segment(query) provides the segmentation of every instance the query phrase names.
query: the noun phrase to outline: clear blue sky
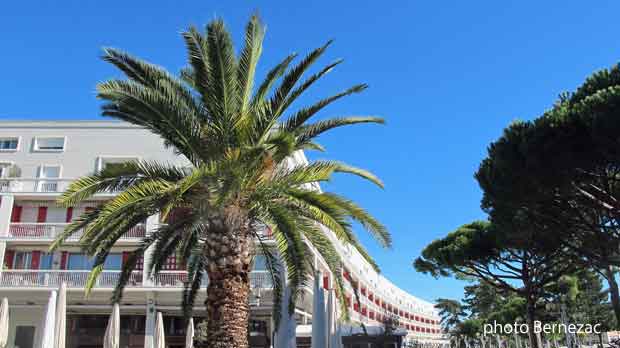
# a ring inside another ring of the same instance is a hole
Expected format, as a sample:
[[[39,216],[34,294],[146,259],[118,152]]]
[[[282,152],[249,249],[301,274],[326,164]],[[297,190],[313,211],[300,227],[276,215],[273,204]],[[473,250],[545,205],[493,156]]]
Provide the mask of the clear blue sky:
[[[617,1],[401,1],[397,2],[365,1],[120,1],[23,1],[4,2],[0,16],[0,118],[25,119],[98,119],[100,106],[94,95],[95,83],[120,75],[98,58],[103,46],[115,46],[176,71],[184,64],[185,55],[179,33],[190,24],[202,25],[219,15],[223,17],[239,43],[245,21],[254,10],[259,10],[268,28],[263,52],[261,73],[290,52],[304,53],[333,37],[336,41],[321,63],[340,57],[346,60],[303,100],[308,102],[361,81],[371,85],[367,91],[330,107],[322,116],[361,114],[382,115],[388,120],[388,126],[363,126],[333,133],[321,140],[329,151],[321,157],[340,159],[375,171],[387,184],[383,191],[353,178],[339,178],[326,188],[341,191],[362,203],[388,226],[394,237],[394,249],[381,250],[363,233],[362,238],[388,277],[413,294],[429,300],[439,297],[461,297],[463,284],[453,280],[436,279],[414,272],[410,263],[427,243],[471,220],[484,217],[479,208],[480,191],[472,176],[488,145],[511,120],[533,118],[551,105],[561,91],[574,89],[590,72],[619,62],[618,16],[620,5]]]

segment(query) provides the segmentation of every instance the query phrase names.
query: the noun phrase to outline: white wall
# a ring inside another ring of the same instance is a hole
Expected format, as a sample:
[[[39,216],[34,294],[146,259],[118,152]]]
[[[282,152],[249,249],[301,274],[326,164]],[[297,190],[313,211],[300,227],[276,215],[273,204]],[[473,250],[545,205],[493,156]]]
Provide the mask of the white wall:
[[[168,150],[164,149],[162,140],[148,131],[125,123],[110,121],[0,121],[0,137],[20,137],[19,151],[11,152],[0,152],[0,162],[11,161],[18,165],[21,169],[21,178],[32,178],[37,177],[39,168],[42,164],[53,165],[62,164],[62,178],[76,178],[95,171],[97,160],[100,156],[108,156],[135,157],[147,160],[155,160],[180,163],[185,161]],[[65,152],[36,152],[33,147],[34,139],[38,136],[67,136]]]

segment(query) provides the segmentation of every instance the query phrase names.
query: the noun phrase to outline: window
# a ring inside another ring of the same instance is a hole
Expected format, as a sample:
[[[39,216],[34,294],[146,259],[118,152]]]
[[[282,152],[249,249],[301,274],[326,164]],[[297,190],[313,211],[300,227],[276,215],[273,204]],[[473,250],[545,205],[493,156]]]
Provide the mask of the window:
[[[5,138],[0,138],[0,151],[14,151],[18,150],[19,141],[19,137],[7,137]]]
[[[34,151],[42,151],[57,152],[64,151],[66,141],[66,137],[36,137],[34,143]]]
[[[7,178],[12,176],[10,172],[13,165],[11,162],[0,162],[0,178]]]
[[[31,268],[32,258],[32,253],[30,252],[16,251],[14,257],[13,268],[16,269],[29,269]]]
[[[72,270],[91,270],[93,266],[94,260],[93,258],[89,258],[86,254],[71,253],[69,256],[67,269]],[[121,270],[122,259],[121,254],[117,253],[110,253],[107,257],[104,263],[104,270]]]
[[[96,167],[96,171],[100,171],[104,169],[113,169],[114,167],[118,167],[128,162],[138,161],[141,159],[137,157],[127,156],[122,156],[118,157],[112,156],[101,156],[97,158]]]
[[[53,258],[53,254],[49,253],[42,253],[40,257],[40,262],[39,269],[44,270],[51,270],[52,268]]]
[[[259,254],[254,257],[254,267],[253,269],[257,271],[263,271],[267,270],[267,261],[265,256]]]
[[[33,348],[34,346],[35,326],[17,326],[16,329],[14,344],[15,347],[24,348]]]
[[[61,166],[57,165],[42,165],[41,167],[40,165],[40,170],[39,177],[42,178],[60,178],[61,170]]]
[[[177,259],[176,255],[172,255],[168,257],[165,262],[163,266],[162,264],[162,270],[178,270]]]
[[[44,180],[47,179],[56,179],[60,178],[61,174],[61,166],[55,165],[42,165],[39,169],[39,178],[44,179],[39,181],[37,189],[38,192],[58,192],[58,180]]]

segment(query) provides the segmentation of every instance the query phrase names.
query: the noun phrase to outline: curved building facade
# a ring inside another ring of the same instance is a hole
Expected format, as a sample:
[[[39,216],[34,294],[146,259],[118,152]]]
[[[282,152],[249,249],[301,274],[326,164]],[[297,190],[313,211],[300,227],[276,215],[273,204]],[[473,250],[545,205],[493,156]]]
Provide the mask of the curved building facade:
[[[110,297],[128,253],[139,245],[140,241],[162,223],[158,215],[150,217],[124,235],[115,245],[91,294],[84,297],[84,287],[93,261],[80,249],[77,236],[68,239],[59,251],[49,252],[49,245],[75,217],[116,195],[112,192],[99,194],[89,202],[73,207],[59,207],[55,202],[71,181],[110,165],[130,160],[154,160],[183,164],[188,162],[164,148],[162,140],[143,129],[129,124],[107,121],[1,121],[0,126],[0,259],[4,260],[0,273],[0,297],[7,297],[10,304],[9,347],[27,348],[40,346],[45,325],[44,312],[50,293],[63,283],[67,283],[67,348],[101,347],[110,309]],[[328,232],[342,256],[347,301],[351,314],[351,325],[381,326],[388,322],[402,333],[406,342],[437,346],[445,344],[437,313],[432,304],[410,295],[373,270],[357,251],[342,245],[333,234]],[[154,277],[148,277],[149,263],[147,254],[138,264],[130,280],[121,303],[121,347],[152,347],[156,313],[163,312],[168,347],[184,347],[185,331],[181,308],[181,293],[186,276],[182,262],[171,257],[161,272]],[[274,329],[271,314],[273,308],[271,279],[258,255],[251,277],[251,308],[250,339],[252,347],[273,347]],[[309,344],[302,331],[311,326],[313,317],[312,289],[305,289],[308,295],[301,298],[296,305],[295,320],[298,325],[298,348]],[[330,290],[332,277],[320,256],[315,255],[315,264],[321,272],[321,286]],[[199,305],[195,311],[195,319],[199,322],[205,311]],[[206,294],[202,291],[195,303],[203,303]],[[301,153],[290,161],[306,161]],[[268,241],[269,233],[265,230],[264,236]]]

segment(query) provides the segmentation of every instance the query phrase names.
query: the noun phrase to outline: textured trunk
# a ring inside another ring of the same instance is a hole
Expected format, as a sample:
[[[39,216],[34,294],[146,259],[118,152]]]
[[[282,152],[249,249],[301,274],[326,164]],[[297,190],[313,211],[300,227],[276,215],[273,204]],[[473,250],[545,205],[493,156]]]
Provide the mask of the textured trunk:
[[[250,292],[249,278],[235,275],[216,280],[209,280],[208,291],[208,298],[206,302],[208,323],[208,348],[244,348],[248,347],[248,335],[249,305],[248,300]]]
[[[530,347],[533,348],[540,348],[540,338],[539,334],[535,334],[534,330],[535,312],[535,305],[533,295],[532,297],[528,290],[528,294],[526,295],[527,305],[526,314],[527,318],[526,319],[528,327],[528,332]]]
[[[207,271],[209,279],[205,304],[207,309],[207,348],[248,348],[248,336],[250,281],[252,242],[249,223],[246,215],[234,207],[226,209],[222,218],[214,218],[210,219],[211,230],[221,233],[211,233],[206,240],[208,247],[208,262]]]
[[[605,277],[609,285],[609,289],[610,293],[611,301],[615,316],[617,325],[620,325],[620,297],[619,290],[617,282],[615,278],[615,273],[610,265],[605,269]]]

